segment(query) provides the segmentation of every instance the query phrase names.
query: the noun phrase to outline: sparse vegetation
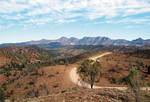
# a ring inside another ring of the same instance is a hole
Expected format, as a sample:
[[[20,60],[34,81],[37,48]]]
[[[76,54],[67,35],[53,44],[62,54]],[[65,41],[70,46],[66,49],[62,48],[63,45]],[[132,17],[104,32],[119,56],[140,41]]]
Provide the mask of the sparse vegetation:
[[[16,100],[18,98],[22,99],[26,98],[35,97],[46,96],[52,94],[66,94],[73,91],[68,90],[75,87],[77,94],[70,98],[76,98],[81,95],[78,90],[84,91],[85,89],[80,88],[72,85],[68,79],[68,74],[71,68],[76,67],[79,62],[81,65],[78,69],[78,72],[81,71],[80,76],[85,82],[91,83],[91,89],[94,85],[94,84],[103,86],[124,86],[125,84],[119,82],[121,77],[125,77],[130,73],[131,66],[138,67],[138,71],[142,74],[142,81],[144,85],[150,86],[149,79],[150,78],[149,74],[149,67],[150,63],[149,59],[146,59],[146,54],[144,54],[144,59],[142,56],[138,57],[135,53],[132,55],[133,53],[129,55],[128,50],[123,48],[119,49],[117,52],[98,60],[101,62],[89,61],[85,62],[81,63],[81,62],[87,58],[101,53],[101,47],[97,46],[84,46],[68,47],[60,48],[53,50],[54,49],[45,50],[32,46],[28,47],[14,47],[10,48],[0,49],[0,56],[4,56],[7,58],[6,63],[1,64],[0,69],[0,80],[4,80],[0,86],[2,86],[8,99],[12,99]],[[108,90],[113,92],[110,94],[103,95],[103,93],[100,94],[100,99],[102,94],[103,97],[110,97],[114,100],[119,100],[123,101],[127,99],[125,96],[119,96],[113,93],[115,90]],[[140,94],[142,100],[143,97],[148,99],[149,97],[148,95],[144,96],[146,94]],[[94,100],[98,95],[92,90],[91,90],[95,96],[92,96]],[[116,48],[110,47],[108,48],[112,51]],[[103,67],[103,73],[100,72]],[[131,92],[127,94],[130,96]],[[123,52],[118,52],[121,50]],[[82,99],[82,97],[79,98]],[[67,65],[67,70],[66,68]],[[130,98],[132,97],[127,97]]]

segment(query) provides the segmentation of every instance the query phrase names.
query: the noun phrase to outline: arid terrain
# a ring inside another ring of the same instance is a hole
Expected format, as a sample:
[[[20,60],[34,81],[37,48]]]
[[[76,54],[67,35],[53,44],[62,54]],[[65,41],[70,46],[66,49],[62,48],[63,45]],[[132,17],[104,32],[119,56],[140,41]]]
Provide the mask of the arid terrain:
[[[0,54],[0,64],[1,68],[0,81],[1,88],[5,89],[4,90],[5,96],[7,100],[18,102],[32,102],[30,101],[39,102],[97,102],[124,102],[129,101],[134,99],[127,90],[123,88],[128,86],[127,85],[119,82],[120,79],[127,76],[132,66],[140,66],[140,72],[143,77],[141,87],[150,87],[150,76],[147,71],[147,68],[150,64],[149,50],[147,54],[140,51],[138,53],[131,49],[130,51],[124,50],[120,50],[120,48],[116,48],[110,49],[106,48],[101,50],[100,48],[95,50],[95,48],[90,51],[85,49],[78,48],[74,48],[73,53],[70,48],[70,50],[66,50],[66,48],[59,48],[59,50],[55,49],[55,53],[50,50],[46,50],[34,47],[13,47],[9,48],[4,48],[0,49],[1,53]],[[102,88],[98,89],[90,89],[75,83],[71,80],[76,80],[77,76],[73,75],[72,71],[74,68],[78,68],[80,64],[83,60],[88,58],[97,60],[101,63],[102,73],[99,79],[95,82],[95,87],[98,86]],[[143,102],[147,102],[150,98],[149,91],[143,90],[142,95]],[[109,87],[120,87],[124,90],[120,90],[119,88],[107,88]],[[61,57],[57,57],[58,52]],[[112,52],[107,54],[108,50]],[[129,100],[125,97],[130,97]],[[68,53],[64,56],[64,55],[65,53]],[[74,77],[73,79],[70,77]]]

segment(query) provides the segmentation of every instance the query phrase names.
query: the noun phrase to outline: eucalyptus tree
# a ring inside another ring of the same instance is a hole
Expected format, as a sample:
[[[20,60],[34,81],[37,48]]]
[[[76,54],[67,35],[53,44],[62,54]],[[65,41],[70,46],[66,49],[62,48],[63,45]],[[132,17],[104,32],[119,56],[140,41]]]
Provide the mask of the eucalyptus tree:
[[[98,61],[88,60],[90,59],[83,61],[79,67],[78,67],[77,71],[82,79],[88,82],[89,84],[90,82],[91,88],[93,88],[94,84],[96,81],[96,79],[99,79],[101,70],[101,66],[99,62]]]

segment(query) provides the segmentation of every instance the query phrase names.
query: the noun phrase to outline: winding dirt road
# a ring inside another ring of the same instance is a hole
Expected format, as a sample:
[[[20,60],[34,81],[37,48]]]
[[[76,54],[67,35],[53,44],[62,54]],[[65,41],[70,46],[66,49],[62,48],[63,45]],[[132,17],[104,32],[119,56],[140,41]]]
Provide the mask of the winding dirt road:
[[[90,84],[86,83],[87,82],[82,81],[77,73],[77,68],[75,67],[73,68],[72,68],[69,74],[70,80],[75,84],[81,87],[90,88],[91,88]],[[127,87],[110,87],[96,86],[94,84],[93,88],[96,89],[115,89],[122,90],[123,91],[127,89]],[[103,53],[99,55],[88,58],[92,60],[98,60],[96,59],[101,58],[107,55],[113,54],[110,52],[106,52],[104,53]],[[150,90],[150,87],[142,87],[141,90]]]

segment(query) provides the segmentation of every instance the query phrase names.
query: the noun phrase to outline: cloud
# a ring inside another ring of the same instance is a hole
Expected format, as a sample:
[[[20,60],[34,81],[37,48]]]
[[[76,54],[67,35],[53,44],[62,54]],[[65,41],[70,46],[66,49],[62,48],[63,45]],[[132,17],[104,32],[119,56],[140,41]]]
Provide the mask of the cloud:
[[[15,25],[11,24],[3,24],[1,25],[0,23],[0,30],[2,31],[3,30],[7,30]]]
[[[26,24],[32,24],[35,25],[33,24],[39,25],[46,24],[50,22],[52,20],[49,18],[40,18],[32,19],[32,18],[24,22]]]
[[[31,24],[35,23],[36,24],[44,24],[52,22],[58,23],[62,23],[75,22],[82,19],[84,20],[88,20],[92,21],[98,19],[105,18],[104,20],[108,23],[110,19],[113,20],[113,18],[123,18],[122,20],[118,21],[124,23],[128,21],[123,19],[126,17],[145,13],[150,13],[150,1],[148,0],[1,0],[0,3],[0,19],[3,20],[15,21],[18,23]],[[141,20],[137,20],[144,23],[145,23],[142,17]],[[136,20],[132,20],[132,22],[135,21]]]
[[[150,25],[150,17],[147,16],[147,17],[131,18],[129,17],[118,19],[113,19],[107,20],[107,22],[105,23],[112,24],[124,24],[130,26],[135,26],[146,25]]]
[[[6,13],[7,14],[16,12],[20,12],[29,8],[30,8],[28,4],[26,3],[20,3],[19,1],[19,3],[14,0],[7,0],[9,1],[5,0],[1,0],[0,3],[1,7],[0,5],[0,13]]]

